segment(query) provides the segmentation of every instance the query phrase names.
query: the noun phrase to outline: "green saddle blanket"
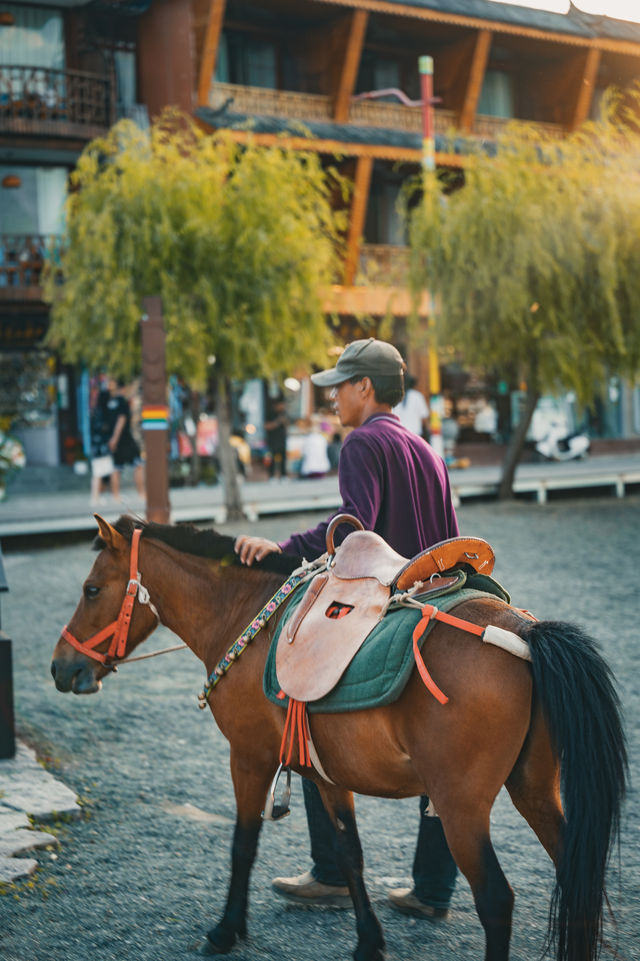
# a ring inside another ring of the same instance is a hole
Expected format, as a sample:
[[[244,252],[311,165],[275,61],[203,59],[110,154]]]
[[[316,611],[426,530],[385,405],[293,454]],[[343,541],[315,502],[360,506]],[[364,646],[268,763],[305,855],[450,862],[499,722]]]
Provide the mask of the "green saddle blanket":
[[[409,678],[415,663],[412,647],[412,633],[421,616],[420,610],[413,608],[396,608],[389,611],[378,625],[371,631],[343,674],[337,686],[321,699],[308,703],[309,713],[335,713],[365,709],[391,703],[399,697]],[[497,596],[508,603],[510,599],[506,591],[494,580],[486,575],[472,573],[461,582],[461,587],[453,593],[429,596],[429,603],[434,602],[440,610],[447,611],[463,601],[487,595]],[[267,657],[263,681],[264,692],[271,702],[287,707],[289,697],[278,697],[280,690],[276,672],[276,648],[281,631],[305,595],[307,587],[295,592],[279,624]],[[419,642],[420,648],[435,622],[431,621]]]

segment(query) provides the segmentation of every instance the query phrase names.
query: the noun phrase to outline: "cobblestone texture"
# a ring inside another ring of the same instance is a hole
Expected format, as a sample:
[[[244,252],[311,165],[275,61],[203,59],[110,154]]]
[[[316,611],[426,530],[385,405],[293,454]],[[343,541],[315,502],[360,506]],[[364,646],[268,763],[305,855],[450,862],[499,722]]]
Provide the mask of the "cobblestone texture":
[[[34,852],[40,867],[31,882],[8,887],[0,901],[0,960],[9,961],[188,961],[194,957],[205,931],[219,918],[225,899],[234,808],[226,742],[196,700],[205,671],[189,651],[134,664],[106,680],[102,693],[84,698],[57,693],[49,675],[49,660],[61,626],[68,621],[93,558],[86,543],[42,549],[23,549],[4,556],[11,592],[3,603],[3,627],[13,639],[16,714],[20,733],[30,739],[55,772],[82,799],[87,815],[81,820],[60,825],[60,851]],[[606,497],[557,500],[543,507],[530,503],[465,503],[458,512],[463,532],[488,538],[497,553],[496,577],[510,590],[514,602],[540,616],[577,622],[598,638],[617,677],[626,716],[633,778],[640,772],[640,689],[637,588],[640,498],[635,495],[620,501]],[[458,880],[450,923],[437,927],[392,913],[386,902],[387,887],[408,882],[417,828],[417,800],[356,799],[369,891],[386,933],[388,961],[476,961],[484,955],[483,936],[465,880]],[[295,779],[292,817],[264,828],[252,882],[248,942],[233,951],[235,961],[344,961],[356,946],[352,913],[289,908],[270,892],[270,877],[306,870],[308,843],[300,786]],[[535,837],[502,791],[493,812],[493,838],[501,864],[516,893],[512,961],[528,961],[541,955],[552,880],[551,865]],[[609,947],[602,957],[632,961],[640,955],[640,819],[637,790],[633,787],[624,812],[619,875],[612,874],[610,892],[618,926],[604,922]],[[279,537],[314,520],[309,514],[257,522],[251,529]],[[147,643],[161,647],[175,641],[164,629]]]

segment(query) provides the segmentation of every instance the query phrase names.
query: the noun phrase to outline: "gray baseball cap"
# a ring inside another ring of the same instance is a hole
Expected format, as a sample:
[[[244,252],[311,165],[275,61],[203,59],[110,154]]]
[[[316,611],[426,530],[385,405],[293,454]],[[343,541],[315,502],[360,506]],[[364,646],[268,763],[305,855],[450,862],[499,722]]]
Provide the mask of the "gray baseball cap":
[[[335,367],[311,375],[311,380],[315,385],[326,387],[338,385],[354,377],[360,377],[380,375],[385,376],[400,375],[406,367],[400,353],[392,344],[371,338],[353,341],[348,344],[339,358]]]

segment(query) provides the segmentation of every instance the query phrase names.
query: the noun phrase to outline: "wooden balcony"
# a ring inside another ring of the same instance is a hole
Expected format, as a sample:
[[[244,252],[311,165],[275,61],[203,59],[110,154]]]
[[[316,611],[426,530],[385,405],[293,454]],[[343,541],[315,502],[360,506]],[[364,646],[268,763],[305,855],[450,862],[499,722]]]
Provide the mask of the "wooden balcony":
[[[410,252],[408,246],[400,246],[376,244],[364,244],[360,246],[359,269],[355,284],[362,283],[384,285],[395,287],[405,287],[408,282],[409,262]]]
[[[62,238],[57,235],[19,234],[1,234],[0,239],[0,302],[42,301],[42,273],[47,261],[58,262]]]
[[[299,121],[333,123],[331,100],[328,96],[299,93],[216,82],[211,89],[208,106],[218,110],[229,100],[228,109],[232,113],[283,118]],[[348,123],[356,126],[401,131],[422,135],[422,112],[420,108],[410,107],[397,103],[364,100],[351,103]],[[494,140],[509,121],[501,118],[478,115],[475,121],[472,132],[473,136]],[[435,108],[435,133],[442,136],[452,136],[456,130],[456,116],[454,111]],[[558,124],[537,123],[535,126],[561,137],[564,129]]]
[[[112,86],[108,78],[83,72],[22,66],[0,66],[0,133],[12,133],[42,137],[52,136],[86,140],[102,135],[116,120]]]

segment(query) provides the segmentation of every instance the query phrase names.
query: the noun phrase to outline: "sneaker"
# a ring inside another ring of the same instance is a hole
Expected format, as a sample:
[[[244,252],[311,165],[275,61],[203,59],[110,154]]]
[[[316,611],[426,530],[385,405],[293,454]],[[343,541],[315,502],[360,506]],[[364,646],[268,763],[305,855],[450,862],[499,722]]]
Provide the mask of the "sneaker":
[[[425,919],[435,922],[440,922],[446,920],[448,916],[448,908],[435,907],[429,904],[422,902],[415,894],[413,889],[407,888],[398,888],[389,891],[389,898],[390,904],[395,910],[421,919]]]
[[[352,901],[347,886],[326,885],[316,880],[311,873],[309,870],[300,876],[284,878],[280,877],[272,879],[272,888],[279,895],[290,901],[300,904],[318,906],[329,906],[341,908],[347,908],[352,906]]]

